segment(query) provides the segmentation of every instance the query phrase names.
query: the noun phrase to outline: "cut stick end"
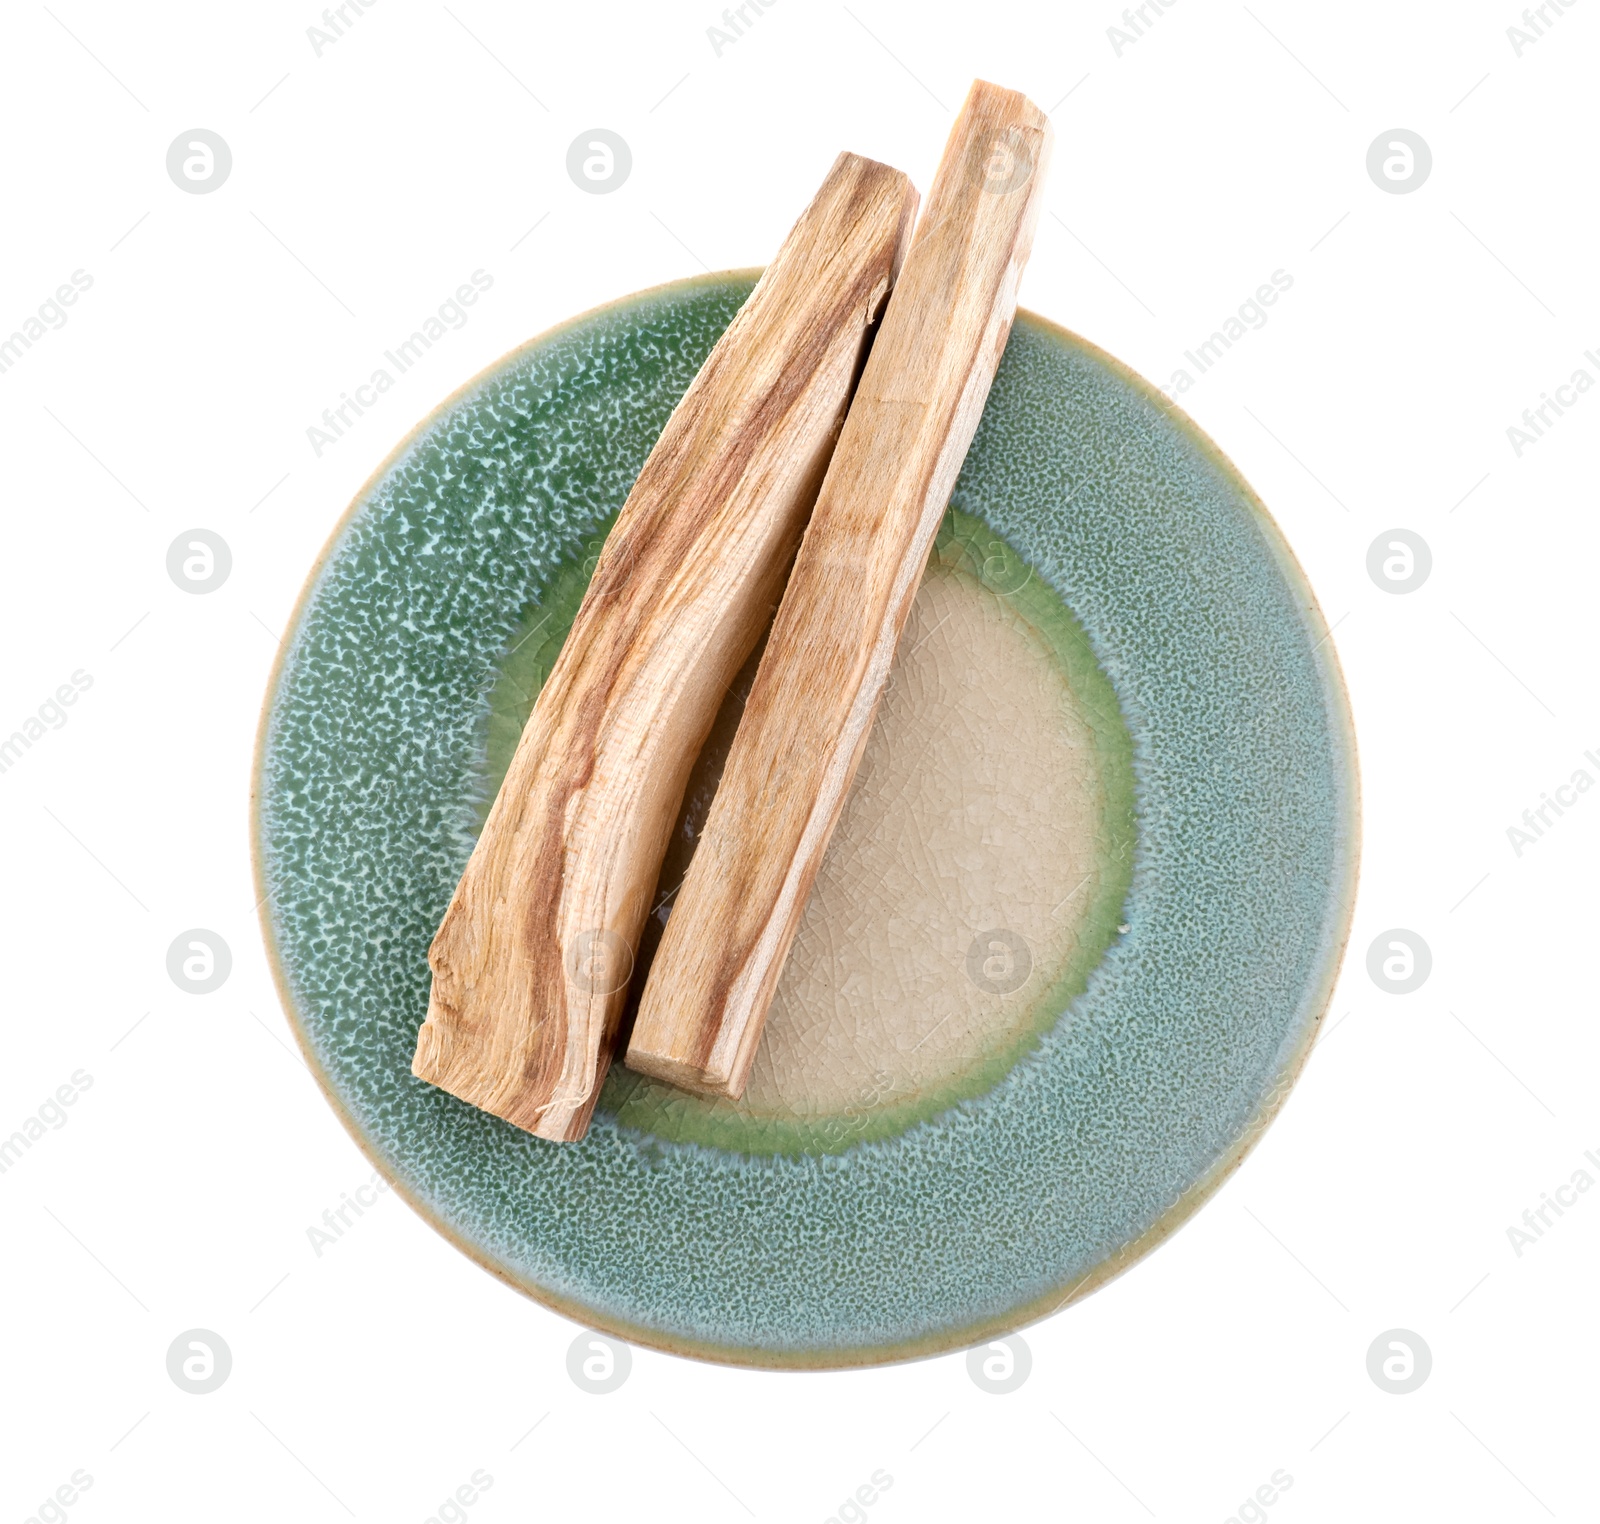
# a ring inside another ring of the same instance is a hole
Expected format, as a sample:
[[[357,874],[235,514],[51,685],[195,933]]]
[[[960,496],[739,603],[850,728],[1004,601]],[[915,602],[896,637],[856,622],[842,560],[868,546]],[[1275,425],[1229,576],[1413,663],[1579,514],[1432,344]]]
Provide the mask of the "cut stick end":
[[[885,163],[845,150],[838,154],[824,183],[796,228],[813,219],[840,229],[892,229],[883,247],[889,260],[866,320],[875,322],[911,243],[921,196],[906,173]]]
[[[660,986],[647,983],[624,1059],[627,1068],[707,1098],[741,1099],[749,1082],[759,1043],[761,1020],[754,1015],[754,1008],[764,1012],[771,998],[770,990],[757,1000],[750,1016],[741,1016],[727,1008],[715,1032],[733,1031],[742,1034],[739,1042],[731,1047],[718,1039],[707,1049],[704,1044],[707,1033],[701,1011],[675,1011]]]
[[[597,1084],[581,1104],[550,1103],[538,1116],[526,1115],[515,1106],[499,1103],[467,1086],[457,1086],[422,1070],[421,1051],[411,1067],[413,1075],[445,1091],[458,1099],[544,1140],[556,1142],[580,1141],[587,1133],[600,1088]]]
[[[450,1035],[456,1026],[451,1012],[440,1001],[436,988],[431,991],[427,1017],[420,1029],[410,1071],[413,1076],[544,1140],[560,1142],[579,1141],[587,1134],[604,1071],[581,1103],[554,1101],[540,1107],[531,1106],[525,1097],[498,1098],[477,1074],[460,1072],[452,1061],[455,1050]]]
[[[428,1010],[425,1020],[418,1032],[416,1047],[410,1069],[413,1076],[446,1089],[443,1078],[448,1068],[449,1033],[450,1025],[448,1015],[442,1006],[435,988],[430,990]]]
[[[986,105],[1018,115],[1031,115],[1041,126],[1048,123],[1047,114],[1024,93],[985,79],[974,78],[963,106],[965,110],[977,104]]]
[[[975,79],[958,115],[952,137],[966,130],[975,119],[985,118],[1002,122],[1049,136],[1053,133],[1048,114],[1024,93],[980,79]]]
[[[987,192],[999,194],[1022,192],[1030,202],[1035,200],[1047,170],[1055,135],[1046,112],[1023,93],[979,79],[974,81],[953,126],[940,172],[964,175]]]
[[[637,1031],[626,1052],[625,1063],[629,1069],[705,1097],[738,1099],[743,1087],[736,1092],[728,1082],[673,1053],[668,1046],[662,1049],[641,1044]]]

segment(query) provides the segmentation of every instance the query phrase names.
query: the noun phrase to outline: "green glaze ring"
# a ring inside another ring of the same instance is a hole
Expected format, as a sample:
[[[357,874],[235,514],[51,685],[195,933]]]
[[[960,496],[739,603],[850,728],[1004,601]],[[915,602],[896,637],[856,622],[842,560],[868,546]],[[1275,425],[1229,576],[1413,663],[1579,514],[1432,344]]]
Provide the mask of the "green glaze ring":
[[[937,1353],[990,1339],[1081,1297],[1170,1234],[1240,1161],[1287,1095],[1325,1010],[1348,930],[1357,860],[1357,778],[1347,700],[1322,614],[1269,515],[1213,443],[1150,386],[1084,340],[1021,312],[935,547],[867,755],[798,935],[745,1099],[710,1103],[614,1067],[583,1143],[542,1142],[413,1078],[409,1066],[429,987],[426,951],[610,525],[671,410],[752,286],[753,271],[669,284],[586,314],[516,350],[448,400],[405,441],[356,498],[308,581],[266,698],[257,757],[254,840],[266,938],[286,1008],[314,1073],[362,1148],[425,1218],[496,1275],[574,1319],[640,1344],[727,1363],[799,1369],[866,1365]],[[640,961],[646,967],[738,718],[738,683],[691,783]]]

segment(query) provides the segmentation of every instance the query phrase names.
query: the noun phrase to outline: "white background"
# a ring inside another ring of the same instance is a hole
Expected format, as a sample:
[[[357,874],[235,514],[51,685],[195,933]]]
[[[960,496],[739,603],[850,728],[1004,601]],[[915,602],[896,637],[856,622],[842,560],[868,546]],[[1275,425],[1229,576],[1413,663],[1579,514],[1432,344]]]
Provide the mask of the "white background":
[[[894,1481],[862,1515],[876,1523],[1030,1515],[1101,1520],[1592,1518],[1600,1190],[1582,1197],[1519,1257],[1506,1230],[1600,1151],[1591,943],[1600,794],[1588,794],[1518,857],[1506,829],[1600,750],[1594,683],[1595,393],[1518,458],[1505,430],[1600,348],[1594,273],[1597,7],[1578,3],[1517,56],[1515,4],[1181,0],[1117,54],[1114,4],[974,6],[941,18],[908,0],[781,0],[717,56],[710,1],[537,8],[480,0],[381,0],[318,57],[306,5],[56,3],[5,10],[0,336],[81,268],[94,286],[0,381],[5,539],[0,735],[23,723],[78,668],[94,685],[0,780],[7,998],[0,1136],[84,1068],[94,1084],[1,1179],[0,1521],[28,1519],[79,1468],[94,1481],[61,1515],[76,1520],[424,1520],[478,1469],[494,1479],[464,1517],[824,1521],[877,1470]],[[956,105],[975,73],[1024,90],[1053,113],[1059,147],[1024,299],[1160,382],[1275,269],[1294,277],[1286,297],[1182,399],[1271,506],[1335,626],[1361,741],[1366,844],[1350,954],[1320,1043],[1281,1117],[1238,1175],[1173,1241],[1088,1301],[1027,1332],[1033,1373],[1007,1397],[980,1391],[961,1356],[856,1374],[792,1375],[731,1371],[641,1351],[615,1395],[580,1392],[564,1365],[576,1329],[478,1270],[390,1195],[318,1258],[306,1230],[371,1174],[294,1054],[256,929],[246,797],[259,700],[301,581],[354,489],[429,407],[504,351],[566,316],[654,282],[767,259],[841,147],[903,166],[925,191]],[[319,459],[305,429],[478,267],[495,284],[455,331]],[[165,950],[188,927],[218,931],[235,955],[229,982],[204,998],[174,988]],[[215,194],[183,195],[165,173],[167,145],[196,125],[222,134],[235,164]],[[584,195],[565,174],[567,145],[594,126],[622,134],[635,167],[615,194]],[[220,591],[191,597],[166,575],[167,545],[196,526],[227,540],[234,570]],[[1388,995],[1366,973],[1367,945],[1394,926],[1425,938],[1435,967],[1416,994]],[[173,1337],[198,1326],[226,1339],[234,1371],[209,1397],[178,1390],[164,1364]],[[1394,126],[1422,134],[1435,165],[1414,194],[1384,194],[1366,173],[1368,144]],[[1426,539],[1435,568],[1418,592],[1390,595],[1367,575],[1368,545],[1396,526]],[[1410,1396],[1380,1390],[1365,1369],[1373,1338],[1399,1326],[1427,1342],[1433,1374]],[[1238,1510],[1279,1469],[1294,1479],[1271,1505]]]

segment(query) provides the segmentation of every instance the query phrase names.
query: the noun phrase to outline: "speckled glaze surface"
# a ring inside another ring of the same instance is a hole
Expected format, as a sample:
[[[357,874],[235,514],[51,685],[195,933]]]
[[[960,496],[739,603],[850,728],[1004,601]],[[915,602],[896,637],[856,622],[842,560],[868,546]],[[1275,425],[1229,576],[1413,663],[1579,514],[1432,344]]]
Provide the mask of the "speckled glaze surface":
[[[409,1063],[428,993],[427,945],[471,848],[503,738],[508,649],[527,634],[529,608],[572,588],[674,405],[754,280],[747,272],[673,284],[586,315],[518,350],[462,390],[406,441],[357,498],[308,584],[264,709],[257,766],[255,841],[266,934],[290,1019],[328,1095],[364,1148],[425,1217],[496,1274],[574,1318],[640,1343],[720,1361],[797,1368],[869,1364],[960,1348],[1045,1314],[1121,1270],[1182,1222],[1239,1160],[1283,1100],[1324,1011],[1347,932],[1356,863],[1356,777],[1347,705],[1325,624],[1276,527],[1220,452],[1153,389],[1082,339],[1021,313],[951,503],[1004,539],[1077,630],[1125,725],[1135,813],[1131,866],[1093,960],[1010,1067],[979,1092],[845,1147],[721,1147],[649,1122],[625,1080],[609,1087],[582,1144],[546,1144],[411,1077]]]

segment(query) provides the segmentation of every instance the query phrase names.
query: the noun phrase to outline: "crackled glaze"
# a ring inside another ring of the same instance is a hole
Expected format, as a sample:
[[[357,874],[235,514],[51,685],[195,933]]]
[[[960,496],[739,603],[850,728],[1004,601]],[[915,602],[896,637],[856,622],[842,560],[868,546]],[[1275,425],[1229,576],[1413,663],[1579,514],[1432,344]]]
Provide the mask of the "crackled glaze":
[[[464,860],[538,661],[507,652],[518,641],[546,644],[528,613],[581,592],[584,565],[687,381],[752,284],[742,274],[680,283],[591,314],[509,356],[428,421],[358,499],[304,599],[264,716],[258,780],[258,854],[267,929],[292,1017],[325,1087],[358,1137],[423,1212],[500,1275],[578,1318],[638,1340],[715,1359],[788,1366],[860,1364],[955,1347],[1040,1314],[1137,1257],[1211,1190],[1282,1099],[1325,1003],[1347,926],[1355,847],[1355,786],[1346,705],[1323,622],[1274,526],[1225,460],[1148,386],[1082,341],[1022,314],[952,500],[1022,556],[1116,704],[1130,740],[1138,831],[1119,923],[1089,929],[1094,963],[981,1088],[930,1114],[903,1110],[877,1135],[722,1147],[668,1122],[623,1081],[609,1087],[586,1141],[545,1144],[411,1077],[409,1055],[427,1001],[427,945]],[[1111,795],[1091,821],[1044,789],[1068,841],[1110,843]],[[969,1052],[939,1072],[958,1081],[982,1066]]]

